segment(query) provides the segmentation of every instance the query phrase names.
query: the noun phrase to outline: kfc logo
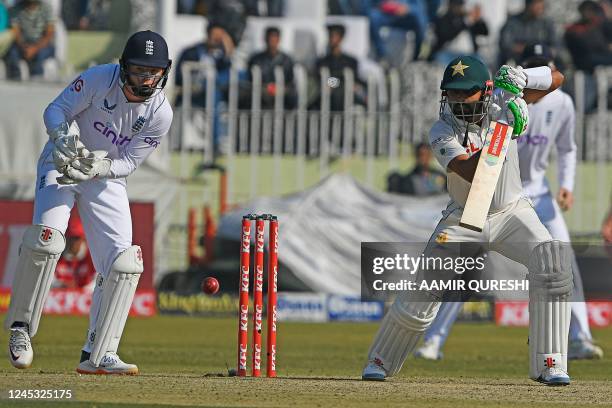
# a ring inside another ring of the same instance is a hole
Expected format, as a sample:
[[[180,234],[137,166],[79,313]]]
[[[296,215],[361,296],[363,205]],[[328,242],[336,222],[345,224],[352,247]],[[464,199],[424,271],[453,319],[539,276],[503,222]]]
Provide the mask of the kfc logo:
[[[247,368],[247,346],[242,344],[240,344],[239,349],[239,369],[242,370],[246,370]]]
[[[255,344],[254,349],[254,367],[256,370],[260,370],[261,368],[261,347],[259,344]]]

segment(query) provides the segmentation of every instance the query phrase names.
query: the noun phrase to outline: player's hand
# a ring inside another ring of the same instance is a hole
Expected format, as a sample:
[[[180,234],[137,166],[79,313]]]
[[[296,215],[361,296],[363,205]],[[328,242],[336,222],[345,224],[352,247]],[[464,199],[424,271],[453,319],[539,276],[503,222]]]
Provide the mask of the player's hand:
[[[502,90],[496,90],[494,102],[491,105],[491,109],[490,114],[493,121],[500,121],[513,127],[513,137],[515,138],[524,134],[527,128],[529,117],[527,105],[525,101],[519,97]]]
[[[101,151],[92,151],[85,157],[78,157],[66,166],[62,176],[57,178],[57,182],[60,184],[74,184],[96,178],[101,178],[108,177],[110,173],[111,160],[105,157],[109,154],[105,151],[99,150]]]
[[[573,205],[574,198],[572,192],[564,188],[560,188],[560,189],[557,195],[557,202],[562,210],[566,211],[570,210]]]
[[[521,136],[526,132],[529,120],[529,116],[527,104],[523,98],[517,96],[510,99],[507,103],[507,107],[512,114],[512,118],[509,118],[509,123],[513,128],[513,135],[517,137]]]
[[[87,152],[84,146],[79,139],[79,129],[74,121],[71,126],[66,121],[48,133],[55,146],[53,152],[53,159],[55,166],[58,171],[62,171],[67,164],[68,164],[79,155],[85,157]]]
[[[508,65],[503,65],[497,72],[494,79],[494,83],[495,87],[503,89],[513,94],[522,96],[523,90],[527,83],[527,76],[522,67],[519,66],[515,68]]]

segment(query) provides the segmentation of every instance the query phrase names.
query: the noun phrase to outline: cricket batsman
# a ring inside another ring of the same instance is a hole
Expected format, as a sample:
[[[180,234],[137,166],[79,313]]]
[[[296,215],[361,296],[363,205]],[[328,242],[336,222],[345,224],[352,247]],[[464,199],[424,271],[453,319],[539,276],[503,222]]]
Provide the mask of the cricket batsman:
[[[89,328],[77,370],[80,374],[138,374],[138,366],[123,362],[116,353],[143,267],[141,247],[132,244],[132,226],[125,180],[158,146],[170,128],[173,114],[163,90],[171,67],[166,40],[152,30],[134,33],[128,40],[118,64],[109,64],[92,67],[76,78],[44,111],[44,120],[49,138],[38,160],[33,221],[24,234],[12,290],[11,301],[4,328],[10,330],[9,361],[17,368],[27,368],[32,364],[33,354],[31,339],[37,332],[44,304],[52,282],[56,265],[65,245],[65,234],[72,206],[77,204],[97,274],[91,305]]]
[[[569,296],[572,292],[571,253],[562,242],[554,240],[538,218],[530,201],[523,197],[521,183],[516,139],[525,132],[528,120],[527,103],[531,103],[558,88],[563,83],[563,74],[546,67],[527,69],[502,66],[495,76],[495,90],[487,68],[477,57],[466,56],[456,58],[446,67],[440,86],[442,93],[439,119],[430,130],[430,143],[437,160],[447,171],[450,200],[424,251],[424,257],[447,257],[456,255],[453,243],[473,243],[475,247],[486,245],[488,250],[493,250],[528,267],[530,315],[529,356],[530,360],[529,373],[530,378],[548,385],[568,385],[570,380],[567,370],[567,344],[570,314]],[[435,318],[446,290],[432,290],[401,291],[386,315],[370,348],[367,364],[362,373],[363,380],[382,381],[399,372],[407,356],[412,353],[422,334]],[[513,127],[513,134],[487,216],[485,226],[480,232],[459,225],[483,144],[481,129],[488,129],[489,120],[504,122]],[[449,273],[443,271],[420,270],[416,279],[422,281]],[[468,254],[462,252],[461,256],[476,256],[485,249],[479,248]]]
[[[528,106],[530,122],[528,132],[518,140],[518,148],[519,164],[524,194],[532,200],[538,217],[554,239],[566,242],[570,241],[568,229],[560,210],[569,210],[573,203],[573,190],[576,165],[575,120],[575,110],[571,97],[558,88],[535,103]],[[594,344],[589,325],[580,272],[574,256],[572,256],[572,268],[574,283],[574,291],[572,297],[568,355],[568,359],[598,359],[603,357],[603,351],[598,345]],[[436,318],[424,336],[424,345],[415,351],[415,357],[427,359],[442,359],[442,350],[451,328],[462,307],[463,302],[447,302],[442,305]],[[553,56],[549,47],[543,44],[534,44],[527,47],[522,57],[522,66],[528,68],[543,66],[554,67]],[[559,182],[560,187],[554,199],[545,176],[549,163],[549,156],[553,147],[557,150]]]

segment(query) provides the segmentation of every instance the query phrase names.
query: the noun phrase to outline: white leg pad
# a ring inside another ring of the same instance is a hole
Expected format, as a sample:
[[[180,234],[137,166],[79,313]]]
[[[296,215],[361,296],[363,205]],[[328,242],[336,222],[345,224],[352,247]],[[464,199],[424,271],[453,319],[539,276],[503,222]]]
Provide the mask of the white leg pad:
[[[108,277],[104,279],[102,297],[98,318],[93,336],[93,344],[89,360],[97,367],[105,354],[109,351],[116,352],[118,345],[140,277],[143,271],[142,253],[139,246],[134,245],[119,255],[113,264]]]
[[[25,232],[20,250],[19,258],[12,286],[12,292],[9,309],[5,321],[5,328],[9,329],[14,322],[23,322],[28,324],[30,338],[36,334],[45,302],[53,279],[56,265],[65,246],[65,240],[61,231],[42,225],[31,225]]]
[[[400,371],[407,356],[413,352],[424,331],[428,328],[435,317],[440,306],[439,300],[426,292],[416,292],[407,297],[408,293],[403,294],[398,297],[385,317],[374,340],[369,352],[369,360],[378,360],[389,376],[393,376]]]
[[[567,374],[567,357],[569,326],[571,317],[571,305],[570,301],[573,285],[571,251],[569,244],[558,241],[550,241],[538,245],[533,251],[529,266],[529,302],[530,324],[529,330],[530,378],[537,379],[545,368],[551,366],[562,368]]]

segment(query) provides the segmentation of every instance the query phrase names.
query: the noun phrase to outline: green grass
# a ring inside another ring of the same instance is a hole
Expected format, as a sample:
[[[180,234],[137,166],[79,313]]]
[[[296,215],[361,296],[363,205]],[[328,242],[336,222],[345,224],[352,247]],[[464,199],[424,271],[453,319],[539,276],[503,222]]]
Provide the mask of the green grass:
[[[385,383],[363,383],[359,378],[369,346],[378,324],[333,323],[324,324],[283,323],[279,325],[278,356],[278,379],[227,378],[227,367],[235,367],[236,351],[236,319],[162,316],[148,319],[132,319],[128,322],[120,350],[121,358],[139,365],[141,375],[133,377],[80,376],[74,372],[87,325],[86,318],[45,317],[34,341],[35,359],[33,367],[25,371],[15,370],[6,359],[0,367],[0,391],[5,398],[9,389],[71,389],[75,393],[74,406],[141,406],[172,405],[201,406],[388,406],[484,407],[489,406],[527,407],[532,406],[590,406],[598,404],[612,406],[611,360],[570,362],[573,385],[562,388],[547,388],[527,379],[527,330],[523,328],[502,328],[489,324],[456,324],[446,348],[444,361],[430,362],[408,359],[400,375]],[[594,330],[594,336],[609,354],[612,350],[612,329]],[[38,405],[63,406],[65,401]],[[6,342],[7,334],[2,332],[0,342]],[[9,401],[1,400],[0,405],[7,406]]]

